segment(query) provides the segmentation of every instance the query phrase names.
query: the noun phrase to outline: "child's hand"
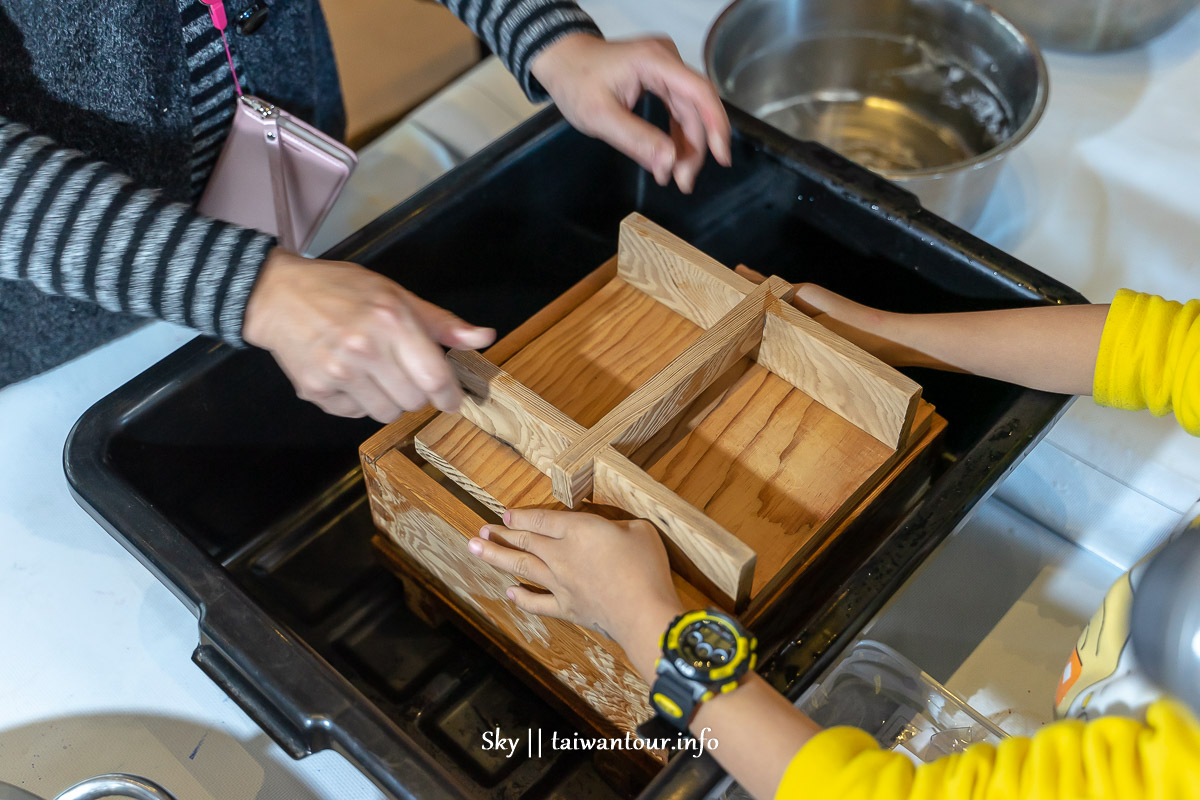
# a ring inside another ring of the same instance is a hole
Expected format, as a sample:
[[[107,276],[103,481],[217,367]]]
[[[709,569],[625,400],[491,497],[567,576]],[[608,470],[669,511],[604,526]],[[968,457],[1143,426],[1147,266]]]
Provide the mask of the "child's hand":
[[[467,545],[474,555],[522,580],[546,587],[547,593],[516,585],[506,592],[519,608],[535,614],[557,617],[593,629],[618,641],[629,653],[631,645],[644,650],[648,638],[651,645],[682,608],[671,579],[667,554],[657,530],[645,520],[611,521],[589,513],[516,508],[503,515],[506,526],[488,525]]]

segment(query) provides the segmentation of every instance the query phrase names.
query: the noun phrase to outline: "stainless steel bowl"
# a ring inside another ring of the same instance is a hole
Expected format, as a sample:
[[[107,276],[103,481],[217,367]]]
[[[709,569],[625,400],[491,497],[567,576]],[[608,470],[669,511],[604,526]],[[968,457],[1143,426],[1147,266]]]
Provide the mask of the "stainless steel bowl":
[[[1174,26],[1190,11],[1200,4],[1200,0],[987,0],[988,4],[1007,16],[1029,33],[1043,48],[1075,52],[1093,52],[1117,50],[1141,45]]]
[[[987,7],[965,0],[737,0],[718,17],[707,35],[705,56],[708,73],[726,100],[797,138],[816,140],[913,191],[929,209],[966,228],[977,221],[1007,153],[1028,135],[1042,115],[1048,93],[1048,74],[1036,45],[1010,22]]]

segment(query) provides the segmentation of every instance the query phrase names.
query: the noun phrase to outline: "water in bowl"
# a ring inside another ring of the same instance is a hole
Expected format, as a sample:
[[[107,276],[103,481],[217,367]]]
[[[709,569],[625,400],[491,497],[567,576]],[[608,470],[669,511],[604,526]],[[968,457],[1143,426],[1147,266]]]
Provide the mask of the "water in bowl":
[[[798,40],[752,55],[729,77],[724,88],[727,96],[737,105],[796,138],[817,141],[878,172],[892,174],[942,167],[968,160],[995,147],[1014,131],[1014,115],[984,71],[969,67],[916,37],[846,32]]]

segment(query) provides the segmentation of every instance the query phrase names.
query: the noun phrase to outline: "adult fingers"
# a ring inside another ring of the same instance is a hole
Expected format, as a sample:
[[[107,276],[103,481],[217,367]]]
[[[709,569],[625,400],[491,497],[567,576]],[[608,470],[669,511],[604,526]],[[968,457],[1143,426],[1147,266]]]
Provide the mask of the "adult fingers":
[[[401,411],[413,411],[421,408],[427,403],[427,396],[419,389],[401,366],[390,359],[383,367],[372,372],[370,377]]]
[[[352,418],[361,418],[369,414],[354,397],[343,392],[336,392],[316,398],[308,399],[327,413],[337,416]]]
[[[412,294],[407,292],[410,308],[420,323],[434,340],[443,346],[461,349],[479,349],[489,346],[496,338],[496,329],[472,325],[449,311]]]
[[[434,342],[418,318],[406,307],[396,310],[393,317],[398,334],[391,342],[391,355],[415,385],[429,400],[434,406],[443,411],[458,411],[463,394],[441,347]]]
[[[689,194],[694,190],[696,178],[702,168],[706,156],[705,131],[698,117],[688,106],[676,112],[672,103],[671,132],[672,138],[676,145],[677,156],[673,172],[675,181],[682,193]]]
[[[415,383],[404,367],[391,353],[391,343],[399,334],[399,329],[391,312],[379,316],[382,327],[374,331],[357,332],[345,338],[329,360],[331,375],[346,386],[345,390],[361,398],[363,407],[376,419],[380,419],[379,414],[394,412],[392,419],[403,411],[417,410],[426,404],[427,396]],[[395,409],[388,409],[385,404],[390,404]]]
[[[633,160],[652,174],[659,185],[664,186],[669,182],[676,158],[675,144],[667,133],[635,114],[619,102],[614,95],[605,93],[588,110],[585,127],[590,134],[603,140]]]
[[[470,540],[468,547],[469,551],[487,563],[520,579],[546,586],[552,581],[552,573],[543,561],[533,554],[526,551],[506,547],[496,542],[477,537]]]
[[[688,105],[704,127],[708,148],[719,163],[725,166],[731,166],[731,125],[715,86],[708,80],[694,71],[682,62],[674,45],[668,41],[661,42],[662,46],[644,62],[642,81],[644,86],[664,100],[670,95],[680,109]]]
[[[367,412],[355,398],[335,387],[335,381],[326,371],[309,364],[304,365],[304,369],[297,371],[276,356],[277,363],[292,384],[299,399],[312,403],[325,412],[332,415],[350,418],[360,418],[366,416]]]
[[[521,610],[538,615],[562,618],[563,614],[557,599],[552,593],[538,592],[522,586],[513,586],[506,590],[506,594],[514,603]]]
[[[364,374],[346,388],[344,393],[350,395],[369,416],[382,423],[389,423],[396,419],[405,409],[401,408],[377,382],[368,374]]]

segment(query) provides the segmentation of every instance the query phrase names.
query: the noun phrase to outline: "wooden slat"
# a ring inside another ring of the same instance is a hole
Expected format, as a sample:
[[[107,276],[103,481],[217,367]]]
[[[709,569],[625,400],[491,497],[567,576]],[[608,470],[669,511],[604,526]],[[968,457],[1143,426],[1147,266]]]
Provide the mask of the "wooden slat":
[[[678,237],[635,212],[622,221],[619,234],[618,275],[634,287],[662,303],[702,328],[709,328],[754,290],[755,284],[739,275]]]
[[[458,415],[442,414],[428,425],[416,441],[417,453],[499,516],[509,508],[535,507],[559,509],[564,507],[553,497],[550,479],[531,465],[514,450],[488,435]]]
[[[663,535],[675,570],[694,585],[710,592],[723,608],[740,611],[748,601],[754,573],[756,556],[752,549],[664,487],[619,453],[610,448],[598,454],[595,459],[593,500],[597,503],[616,506],[655,525]]]
[[[768,282],[757,287],[660,372],[636,390],[565,450],[554,462],[550,472],[556,497],[568,507],[577,508],[591,491],[594,458],[601,449],[611,446],[623,453],[630,452],[651,438],[679,412],[689,404],[730,367],[759,345],[766,304],[774,299],[777,286]]]
[[[585,436],[585,429],[503,370],[476,352],[452,350],[448,355],[450,363],[463,387],[465,396],[459,413],[483,431],[513,448],[543,473],[549,474],[552,462],[575,441]]]
[[[442,414],[421,431],[435,439],[436,452],[423,452],[421,442],[417,442],[417,451],[445,475],[455,473],[452,480],[499,516],[509,508],[544,508],[552,510],[566,510],[554,497],[550,479],[538,471],[515,451],[489,436],[474,437],[469,433],[478,429],[454,415]],[[672,575],[677,590],[687,607],[700,607],[716,603],[734,612],[732,598],[727,606],[708,588],[700,589],[676,571]],[[585,506],[586,510],[607,514],[603,508]],[[622,518],[641,516],[631,511]]]
[[[769,309],[762,343],[757,360],[760,364],[891,448],[901,449],[907,440],[921,392],[919,384],[819,324],[786,302],[777,302]]]
[[[408,444],[419,429],[439,413],[431,405],[417,411],[407,412],[380,430],[359,447],[360,461],[366,464],[374,463],[378,458],[394,449]]]
[[[637,387],[646,381],[703,333],[700,328],[617,278],[599,288],[592,284],[593,296],[582,300],[561,317],[547,321],[548,329],[540,336],[527,337],[525,348],[503,363],[504,371],[581,425],[593,425]],[[541,482],[508,456],[516,453],[457,414],[442,414],[423,430],[418,445],[422,456],[445,471],[477,499],[497,513],[508,507],[561,507],[551,493],[549,480]],[[642,330],[655,330],[655,348],[647,348]],[[504,346],[508,337],[492,349]]]

